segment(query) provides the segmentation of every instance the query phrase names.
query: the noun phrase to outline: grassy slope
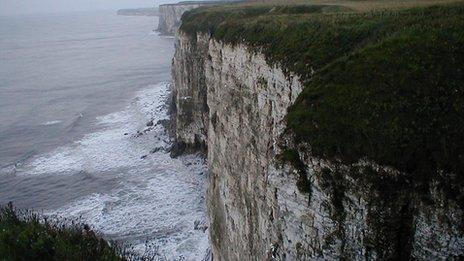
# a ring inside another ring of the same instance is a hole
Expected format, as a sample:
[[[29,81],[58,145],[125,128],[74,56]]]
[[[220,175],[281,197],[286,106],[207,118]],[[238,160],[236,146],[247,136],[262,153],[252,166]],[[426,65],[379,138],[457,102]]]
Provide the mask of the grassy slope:
[[[313,6],[300,5],[275,7],[257,4],[197,9],[185,14],[181,30],[188,33],[209,32],[214,38],[234,44],[243,42],[263,52],[270,63],[279,63],[287,70],[299,74],[305,84],[305,89],[296,102],[290,109],[287,117],[288,129],[294,134],[296,142],[309,142],[316,156],[349,163],[365,158],[402,170],[418,178],[427,177],[443,170],[463,176],[464,163],[464,47],[464,3],[416,8],[405,10],[381,10],[364,12],[348,11],[346,7],[317,5]],[[373,2],[361,1],[361,10],[365,10]],[[354,11],[357,5],[346,5]]]
[[[34,214],[27,212],[19,213],[10,205],[0,208],[0,260],[125,260],[118,255],[119,250],[115,246],[111,246],[84,225],[74,223],[71,225],[58,224],[48,221],[38,222],[42,219]]]

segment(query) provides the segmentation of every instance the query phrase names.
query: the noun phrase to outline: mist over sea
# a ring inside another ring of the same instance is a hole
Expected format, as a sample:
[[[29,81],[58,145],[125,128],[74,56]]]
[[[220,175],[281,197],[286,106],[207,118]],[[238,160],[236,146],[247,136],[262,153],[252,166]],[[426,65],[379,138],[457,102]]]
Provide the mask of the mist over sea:
[[[162,122],[168,119],[166,103],[169,93],[170,69],[174,41],[151,33],[156,26],[155,18],[118,16],[111,12],[90,12],[61,15],[40,15],[0,17],[0,205],[12,201],[17,207],[33,209],[51,215],[82,219],[106,237],[132,244],[137,252],[144,253],[147,249],[159,259],[178,259],[197,260],[203,257],[208,247],[207,235],[201,227],[204,221],[205,166],[201,158],[194,155],[171,159],[167,151],[171,143]]]

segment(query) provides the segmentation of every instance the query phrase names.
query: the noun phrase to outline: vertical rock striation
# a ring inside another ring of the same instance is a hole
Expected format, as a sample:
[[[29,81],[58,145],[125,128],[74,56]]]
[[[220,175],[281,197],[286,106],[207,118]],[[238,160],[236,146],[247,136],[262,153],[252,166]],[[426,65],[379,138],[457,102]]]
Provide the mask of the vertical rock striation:
[[[207,93],[205,73],[204,68],[205,60],[208,58],[209,40],[206,36],[200,35],[193,37],[188,37],[182,33],[176,38],[175,45],[175,55],[173,60],[172,75],[174,85],[172,90],[173,100],[176,104],[173,106],[175,117],[174,121],[176,128],[176,142],[182,146],[186,145],[192,148],[198,148],[205,147],[207,143],[207,132],[209,116],[209,111],[207,101]]]
[[[293,148],[284,134],[284,118],[288,108],[295,100],[303,88],[299,77],[267,63],[263,55],[242,44],[234,46],[217,41],[205,34],[191,35],[181,31],[176,37],[176,51],[173,63],[173,90],[177,141],[189,147],[207,147],[210,174],[207,195],[207,204],[213,253],[215,260],[286,260],[331,259],[429,259],[462,258],[464,254],[464,220],[461,202],[451,195],[462,193],[461,188],[452,188],[449,175],[420,191],[399,172],[371,162],[361,162],[352,166],[341,166],[311,156],[309,145],[295,147],[291,150],[281,151],[280,144]],[[278,157],[287,157],[293,164],[280,166]]]
[[[272,255],[271,245],[275,245],[279,241],[280,223],[275,220],[277,201],[275,197],[275,188],[270,184],[268,174],[272,171],[274,158],[278,151],[278,139],[284,128],[283,120],[288,106],[293,102],[302,89],[297,76],[286,76],[280,68],[268,66],[263,55],[253,53],[245,46],[240,45],[235,47],[211,40],[209,47],[209,58],[205,63],[205,70],[210,123],[208,129],[208,159],[210,172],[208,194],[208,211],[211,224],[211,240],[214,247],[214,256],[221,260],[248,260],[253,257],[262,260]]]

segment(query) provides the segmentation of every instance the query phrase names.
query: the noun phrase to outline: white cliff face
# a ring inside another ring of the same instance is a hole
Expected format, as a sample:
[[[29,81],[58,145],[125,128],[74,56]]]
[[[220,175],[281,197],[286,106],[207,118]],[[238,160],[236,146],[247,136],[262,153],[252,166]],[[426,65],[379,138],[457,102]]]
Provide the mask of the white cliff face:
[[[207,147],[209,174],[207,204],[210,227],[210,239],[215,260],[297,260],[322,259],[401,259],[413,257],[417,259],[456,257],[464,255],[464,218],[462,207],[454,200],[446,196],[446,187],[435,184],[428,189],[429,196],[426,200],[419,192],[405,187],[401,174],[387,169],[380,174],[360,176],[347,167],[336,167],[328,162],[312,157],[308,147],[294,148],[303,167],[279,166],[276,158],[280,151],[279,145],[285,142],[283,134],[287,109],[303,89],[297,76],[285,73],[280,67],[269,65],[263,55],[242,44],[234,46],[217,41],[204,34],[190,35],[179,31],[176,41],[176,52],[173,62],[173,89],[176,112],[176,136],[178,141],[192,147]],[[307,186],[301,188],[302,176]]]
[[[280,68],[269,66],[263,55],[254,53],[242,44],[235,47],[210,40],[208,53],[210,58],[205,61],[205,71],[210,122],[208,129],[208,160],[210,172],[208,192],[208,211],[212,230],[211,237],[215,257],[219,260],[248,260],[252,257],[260,260],[272,256],[272,245],[278,242],[281,229],[277,221],[277,198],[275,198],[275,187],[269,182],[269,174],[273,167],[273,160],[278,150],[278,140],[285,126],[283,121],[287,108],[295,99],[301,91],[301,85],[297,76],[286,76]]]
[[[196,8],[200,6],[199,4],[167,4],[159,6],[159,18],[158,31],[163,34],[168,35],[175,35],[180,25],[181,18],[184,12]]]
[[[176,138],[178,143],[186,144],[196,148],[205,146],[207,142],[207,130],[209,122],[209,111],[207,103],[207,93],[204,68],[205,60],[208,56],[209,42],[208,38],[200,35],[192,38],[182,34],[176,40],[175,44],[176,50],[173,61],[172,72],[174,87],[172,92],[173,98],[176,104],[174,108],[176,116],[174,120],[176,128]]]

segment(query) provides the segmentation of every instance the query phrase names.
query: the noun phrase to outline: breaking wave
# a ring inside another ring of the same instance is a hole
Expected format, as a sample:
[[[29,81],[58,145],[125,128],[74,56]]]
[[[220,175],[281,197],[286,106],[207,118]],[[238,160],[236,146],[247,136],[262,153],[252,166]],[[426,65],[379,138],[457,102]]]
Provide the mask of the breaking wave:
[[[196,155],[188,155],[173,160],[169,155],[170,140],[161,122],[169,119],[166,103],[169,93],[169,83],[160,83],[138,92],[124,110],[97,118],[98,131],[85,135],[82,139],[35,158],[23,167],[20,175],[113,175],[117,182],[111,190],[99,193],[88,194],[57,209],[46,211],[48,215],[81,219],[109,238],[129,243],[137,253],[144,254],[148,253],[157,260],[201,260],[208,251],[207,229],[205,219],[205,201],[206,167],[203,159]]]

